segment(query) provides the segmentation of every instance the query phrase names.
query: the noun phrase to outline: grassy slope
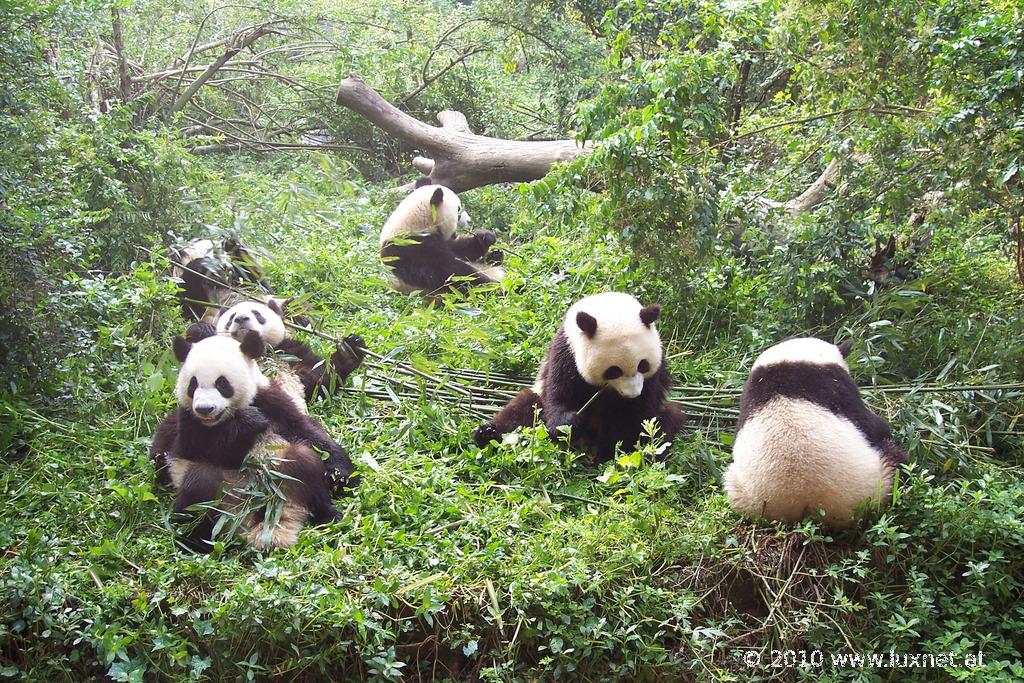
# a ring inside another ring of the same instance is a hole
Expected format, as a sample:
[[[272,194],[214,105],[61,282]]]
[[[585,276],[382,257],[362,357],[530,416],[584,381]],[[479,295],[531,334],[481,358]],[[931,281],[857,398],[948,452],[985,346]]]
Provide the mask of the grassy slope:
[[[511,445],[479,451],[468,437],[477,420],[425,386],[417,399],[345,393],[312,408],[363,468],[366,479],[355,497],[340,504],[346,519],[331,527],[304,531],[296,548],[262,557],[235,544],[208,557],[189,557],[172,549],[167,492],[152,490],[146,447],[154,423],[170,406],[175,366],[164,341],[181,327],[168,291],[145,265],[130,277],[89,286],[106,323],[97,342],[68,363],[80,384],[85,417],[60,422],[30,410],[16,416],[28,443],[0,475],[5,492],[0,540],[7,547],[0,587],[6,600],[1,673],[51,679],[105,671],[116,679],[258,677],[435,676],[526,677],[618,678],[683,679],[733,676],[857,678],[858,670],[745,667],[743,652],[796,648],[836,651],[984,652],[986,669],[954,672],[979,681],[1019,675],[1021,565],[1024,529],[1016,513],[1024,503],[1019,466],[962,447],[958,425],[940,433],[961,461],[947,476],[913,476],[894,507],[865,531],[826,538],[812,523],[795,530],[752,525],[731,514],[715,480],[729,456],[717,441],[729,438],[707,428],[675,443],[664,466],[625,458],[603,477],[535,432],[525,432]],[[435,372],[438,364],[530,375],[567,305],[584,294],[612,288],[638,292],[641,282],[622,247],[582,228],[570,235],[520,221],[501,188],[468,196],[477,224],[495,229],[511,248],[509,292],[431,308],[387,290],[376,258],[376,232],[394,200],[347,184],[338,170],[314,166],[278,177],[241,173],[226,191],[245,213],[243,237],[267,251],[269,276],[279,292],[305,296],[323,330],[336,336],[360,332],[371,346]],[[724,380],[738,387],[750,352],[722,340],[708,360],[684,338],[673,338],[668,350],[690,383]],[[938,469],[943,459],[912,435],[933,427],[925,398],[898,400],[879,396],[878,401],[900,424],[917,460]],[[355,384],[383,391],[391,371],[378,365],[361,372]]]

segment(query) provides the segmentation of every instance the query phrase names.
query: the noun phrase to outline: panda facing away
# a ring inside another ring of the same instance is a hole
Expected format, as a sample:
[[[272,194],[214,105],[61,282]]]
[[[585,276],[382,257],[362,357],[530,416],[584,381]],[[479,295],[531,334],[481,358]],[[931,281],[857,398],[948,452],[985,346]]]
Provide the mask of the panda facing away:
[[[231,512],[243,511],[252,500],[253,468],[242,468],[243,463],[261,464],[285,476],[279,487],[285,498],[275,525],[266,529],[262,513],[250,513],[241,527],[249,543],[258,548],[286,547],[294,543],[306,520],[318,525],[339,517],[331,497],[357,484],[354,468],[346,453],[325,431],[317,420],[305,413],[304,400],[291,389],[299,383],[266,379],[255,362],[266,346],[257,332],[251,331],[240,341],[217,334],[193,343],[180,336],[174,339],[174,351],[181,364],[175,390],[178,406],[158,425],[150,450],[160,483],[171,485],[177,491],[173,511],[182,514],[195,504],[218,501],[219,508]],[[193,549],[207,552],[219,513],[210,508],[199,517],[182,540]]]
[[[468,237],[457,237],[457,230],[468,226],[470,220],[457,194],[445,187],[431,184],[426,178],[417,181],[416,188],[398,206],[385,223],[380,236],[381,261],[391,270],[393,288],[404,293],[422,291],[432,296],[454,289],[465,292],[469,287],[502,281],[505,272],[499,265],[504,257],[500,251],[489,251],[496,239],[491,231],[481,230]]]
[[[627,450],[634,449],[642,434],[644,421],[653,418],[666,439],[672,439],[685,423],[685,416],[677,406],[666,400],[671,381],[655,322],[661,313],[658,304],[643,306],[629,294],[607,292],[584,298],[571,307],[548,349],[533,386],[522,390],[491,421],[478,426],[474,432],[474,441],[481,447],[520,426],[533,425],[535,408],[540,408],[540,416],[552,437],[558,435],[559,427],[570,426],[572,443],[588,451],[597,465],[613,458],[617,443]]]
[[[792,522],[824,509],[826,524],[843,527],[853,522],[857,509],[866,501],[887,502],[890,496],[895,469],[909,461],[905,452],[892,439],[890,426],[864,404],[844,360],[852,344],[849,340],[838,346],[815,338],[793,338],[769,348],[757,358],[742,392],[737,432],[733,448],[733,461],[724,474],[724,484],[731,506],[743,514]]]
[[[240,302],[220,313],[215,329],[198,323],[190,328],[185,337],[190,341],[197,341],[215,332],[233,337],[240,342],[249,331],[257,332],[269,348],[294,359],[288,361],[288,368],[301,380],[306,401],[329,395],[332,389],[338,390],[347,378],[364,361],[366,345],[359,335],[350,335],[337,345],[329,365],[305,343],[288,335],[284,320],[284,308],[275,300],[270,298],[266,304],[253,301]]]

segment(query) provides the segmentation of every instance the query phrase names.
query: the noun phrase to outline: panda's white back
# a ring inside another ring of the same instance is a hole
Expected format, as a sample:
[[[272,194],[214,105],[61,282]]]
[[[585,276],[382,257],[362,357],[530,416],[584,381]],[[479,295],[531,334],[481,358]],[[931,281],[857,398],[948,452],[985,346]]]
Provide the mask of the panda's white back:
[[[877,499],[886,495],[891,479],[891,469],[883,463],[879,453],[850,421],[812,402],[788,397],[778,397],[763,406],[745,422],[737,435],[733,450],[733,462],[723,477],[732,508],[749,515],[796,521],[818,509],[825,509],[828,521],[839,524],[850,520],[859,504],[868,498]]]

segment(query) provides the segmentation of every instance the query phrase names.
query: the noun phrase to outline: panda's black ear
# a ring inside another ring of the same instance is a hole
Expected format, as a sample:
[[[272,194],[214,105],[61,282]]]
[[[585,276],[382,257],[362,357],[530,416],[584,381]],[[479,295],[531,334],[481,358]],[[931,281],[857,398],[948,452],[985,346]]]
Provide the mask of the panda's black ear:
[[[424,186],[433,184],[432,180],[428,177],[424,176],[417,179],[414,184],[414,190]]]
[[[269,298],[267,301],[267,307],[275,313],[283,318],[284,316],[284,312],[282,307],[277,300],[273,298]]]
[[[838,344],[838,348],[843,358],[847,357],[851,350],[853,345],[853,339],[847,339]]]
[[[254,359],[262,356],[265,350],[265,344],[259,333],[253,329],[246,332],[240,343],[241,351],[248,357]]]
[[[588,338],[592,338],[596,335],[597,329],[597,320],[589,314],[583,311],[579,311],[576,316],[576,324]]]
[[[435,206],[439,206],[442,204],[444,195],[443,188],[438,187],[432,195],[430,201],[431,205]]]
[[[644,325],[648,327],[660,317],[661,307],[659,304],[652,304],[642,308],[640,312],[640,318]]]
[[[186,359],[193,345],[194,344],[179,335],[174,337],[172,344],[175,356],[180,363],[183,363]]]

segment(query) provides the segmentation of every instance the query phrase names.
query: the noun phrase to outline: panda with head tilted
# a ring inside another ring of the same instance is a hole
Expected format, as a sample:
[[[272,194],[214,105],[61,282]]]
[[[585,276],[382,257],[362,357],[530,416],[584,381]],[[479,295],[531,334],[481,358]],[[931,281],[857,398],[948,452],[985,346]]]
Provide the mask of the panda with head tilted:
[[[250,331],[257,332],[267,346],[289,358],[287,364],[290,371],[296,375],[301,383],[306,401],[329,395],[332,389],[338,390],[350,374],[362,363],[366,350],[365,342],[357,335],[350,335],[337,345],[329,365],[305,343],[290,336],[284,323],[284,310],[278,301],[271,298],[265,304],[253,301],[242,301],[221,312],[215,327],[201,323],[190,326],[185,338],[194,342],[216,333],[230,336],[240,341]]]
[[[380,236],[381,261],[391,270],[393,288],[404,293],[422,291],[432,296],[454,288],[465,293],[468,287],[502,281],[505,273],[499,265],[503,256],[501,252],[489,250],[496,240],[492,231],[480,230],[468,237],[458,237],[457,230],[468,226],[470,220],[457,194],[445,187],[431,184],[429,179],[423,178],[416,182],[416,188],[398,206],[385,223]]]
[[[770,347],[757,358],[742,392],[733,459],[724,476],[724,486],[733,509],[754,517],[794,521],[824,509],[826,522],[837,527],[851,524],[859,507],[866,501],[884,502],[889,500],[895,468],[908,462],[907,454],[892,439],[890,426],[864,404],[844,360],[852,344],[849,340],[838,346],[815,338],[795,338]]]
[[[346,453],[305,410],[304,398],[293,390],[297,383],[272,382],[262,374],[256,362],[266,346],[257,332],[251,331],[240,342],[228,336],[214,335],[194,343],[177,336],[174,341],[175,356],[182,362],[175,389],[178,406],[158,425],[150,451],[159,482],[171,485],[176,491],[174,511],[182,514],[193,505],[220,500],[220,507],[229,511],[244,510],[254,483],[242,463],[260,461],[286,478],[278,484],[285,497],[278,523],[271,529],[264,529],[262,515],[252,512],[241,527],[250,544],[258,548],[290,546],[307,520],[319,525],[339,517],[331,497],[357,485],[354,468]],[[218,513],[211,509],[202,514],[183,539],[188,546],[207,552]]]
[[[672,439],[685,423],[685,416],[677,406],[666,400],[671,381],[655,322],[661,313],[658,304],[643,306],[633,297],[624,293],[607,292],[584,298],[571,307],[552,341],[532,387],[524,389],[489,422],[481,425],[474,431],[474,441],[481,447],[520,426],[533,425],[536,407],[550,435],[557,437],[560,427],[569,426],[573,443],[591,452],[597,465],[613,457],[618,444],[631,451],[640,439],[644,421],[653,418],[666,439]]]

